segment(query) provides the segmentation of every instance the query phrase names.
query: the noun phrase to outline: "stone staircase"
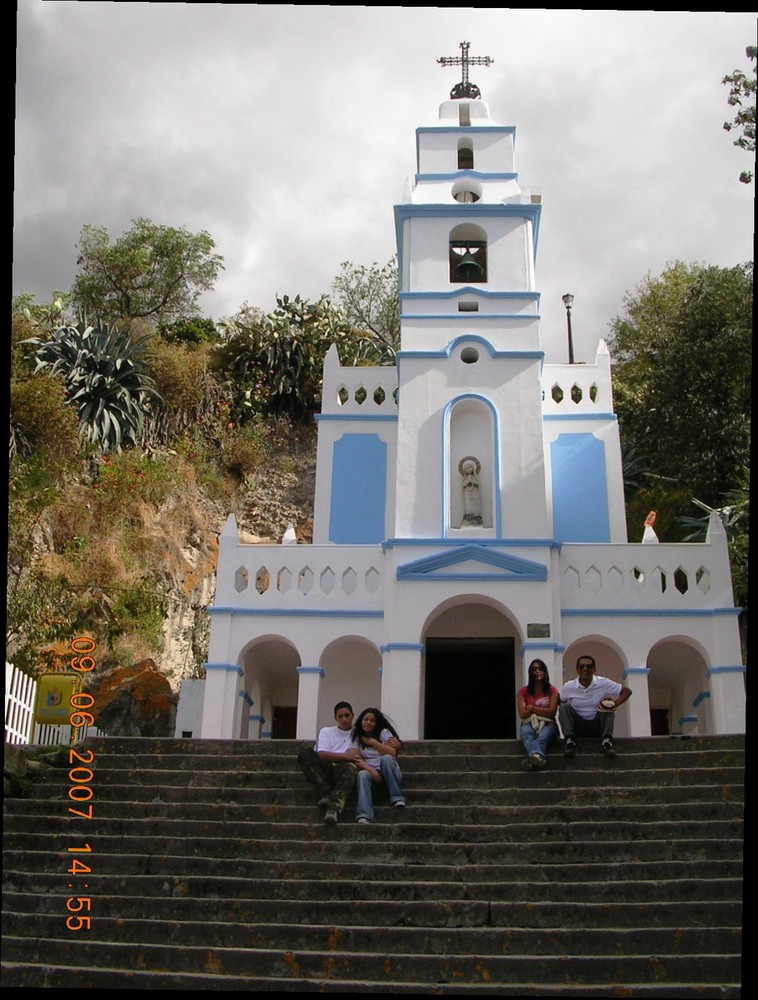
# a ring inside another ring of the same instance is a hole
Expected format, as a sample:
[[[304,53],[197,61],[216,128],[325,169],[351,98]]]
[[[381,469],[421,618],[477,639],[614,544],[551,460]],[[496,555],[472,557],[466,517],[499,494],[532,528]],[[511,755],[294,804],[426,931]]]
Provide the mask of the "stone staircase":
[[[409,807],[402,813],[380,803],[375,825],[358,826],[349,806],[337,828],[326,828],[294,760],[299,743],[97,738],[76,748],[81,759],[56,769],[25,798],[5,800],[2,984],[10,987],[352,992],[663,998],[740,997],[744,739],[740,737],[621,739],[617,758],[607,759],[582,741],[573,761],[552,753],[547,772],[523,772],[520,746],[513,741],[408,743],[400,758]]]

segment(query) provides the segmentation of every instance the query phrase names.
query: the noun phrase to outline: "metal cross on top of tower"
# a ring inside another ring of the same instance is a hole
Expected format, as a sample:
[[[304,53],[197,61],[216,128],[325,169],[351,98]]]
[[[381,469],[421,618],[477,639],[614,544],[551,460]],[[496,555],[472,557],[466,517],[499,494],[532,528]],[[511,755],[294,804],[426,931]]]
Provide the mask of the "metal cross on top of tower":
[[[479,86],[469,82],[469,65],[476,65],[490,66],[495,60],[490,57],[469,57],[470,42],[460,42],[461,56],[451,57],[440,57],[436,61],[444,67],[461,65],[462,69],[462,81],[454,86],[450,93],[451,99],[466,98],[481,98]]]

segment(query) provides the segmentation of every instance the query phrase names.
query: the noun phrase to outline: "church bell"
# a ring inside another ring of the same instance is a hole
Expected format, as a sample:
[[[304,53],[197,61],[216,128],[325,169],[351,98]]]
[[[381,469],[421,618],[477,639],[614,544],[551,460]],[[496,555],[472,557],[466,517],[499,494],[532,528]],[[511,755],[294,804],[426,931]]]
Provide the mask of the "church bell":
[[[475,255],[468,249],[455,267],[455,279],[468,282],[481,280],[483,273],[483,269],[480,263],[476,259]]]

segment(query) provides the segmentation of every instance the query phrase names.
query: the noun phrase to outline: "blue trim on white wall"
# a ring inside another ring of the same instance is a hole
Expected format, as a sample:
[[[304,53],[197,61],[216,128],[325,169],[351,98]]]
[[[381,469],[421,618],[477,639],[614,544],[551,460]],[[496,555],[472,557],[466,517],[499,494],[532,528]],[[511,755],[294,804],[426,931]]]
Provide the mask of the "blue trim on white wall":
[[[397,422],[398,418],[398,414],[373,414],[351,414],[329,413],[327,414],[315,414],[314,419],[316,423],[323,421],[371,421],[375,422],[382,421]]]
[[[735,665],[733,666],[720,666],[707,668],[705,676],[708,678],[713,675],[729,673],[735,673],[744,674],[747,668],[743,665]]]
[[[385,514],[387,479],[387,443],[376,434],[345,433],[333,443],[329,527],[329,541],[338,544],[369,544],[381,542],[385,536]]]
[[[469,322],[473,313],[459,313],[402,313],[403,321],[419,320],[439,323],[443,320],[465,320]],[[521,321],[524,326],[533,323],[539,323],[542,316],[538,313],[481,313],[478,318],[496,321]]]
[[[398,362],[408,358],[417,358],[448,359],[459,346],[471,343],[477,344],[484,348],[493,359],[507,359],[520,358],[538,360],[543,361],[545,352],[533,350],[508,351],[496,349],[488,339],[480,334],[469,332],[455,336],[444,348],[431,350],[398,351],[396,355]],[[482,395],[474,398],[486,399]]]
[[[423,651],[425,647],[423,643],[404,643],[397,642],[380,645],[380,650],[382,653],[396,651],[414,651],[418,652]]]
[[[465,205],[403,203],[394,207],[396,232],[396,239],[399,249],[402,244],[402,225],[404,221],[415,217],[454,218],[459,222],[475,219],[487,219],[491,220],[503,217],[520,218],[532,223],[533,254],[536,261],[539,236],[539,229],[542,207],[540,203],[512,203],[498,204],[477,202]]]
[[[295,671],[299,674],[318,674],[322,679],[325,675],[323,669],[319,666],[298,666]]]
[[[596,413],[583,413],[561,414],[543,414],[543,422],[554,421],[570,421],[593,420],[599,420],[617,422],[617,418],[615,414],[608,412],[600,412]]]
[[[473,126],[445,125],[437,125],[433,126],[419,126],[416,130],[417,139],[422,134],[447,133],[452,133],[458,135],[474,135],[480,133],[488,133],[511,134],[515,137],[516,131],[516,126],[510,125]]]
[[[409,290],[399,292],[399,300],[413,300],[455,298],[459,298],[465,295],[474,295],[481,298],[513,300],[522,299],[539,302],[541,298],[541,292],[530,290],[517,291],[495,290],[489,290],[473,285],[466,285],[447,290],[433,291]]]
[[[472,169],[448,172],[420,173],[415,173],[415,183],[430,181],[451,181],[461,180],[469,178],[478,180],[479,179],[487,181],[498,180],[518,180],[518,172],[488,172]],[[464,203],[468,205],[472,203]]]
[[[553,507],[553,533],[558,542],[610,543],[610,524],[604,443],[589,432],[560,434],[550,445]]]
[[[584,609],[561,609],[561,617],[710,617],[723,614],[728,615],[733,614],[738,615],[740,609],[732,608],[710,609],[663,609],[651,608],[639,609],[617,608],[588,608]],[[739,669],[741,668],[722,668],[726,670]]]
[[[543,650],[551,651],[555,653],[564,653],[566,646],[555,642],[527,642],[522,643],[518,654],[522,657],[530,655],[538,651]]]
[[[240,696],[251,708],[254,703],[252,698],[246,690],[240,691]]]
[[[467,546],[424,557],[398,566],[396,572],[397,580],[506,580],[510,582],[544,582],[547,578],[547,569],[544,565],[506,553],[499,553],[470,542]],[[483,571],[479,572],[463,571],[456,573],[439,572],[464,562],[479,562],[501,572]]]
[[[203,664],[204,669],[207,671],[217,671],[236,672],[241,678],[244,674],[244,672],[238,664],[233,664],[218,662],[211,662]]]
[[[461,538],[424,537],[414,538],[394,537],[382,541],[382,549],[385,550],[397,547],[433,547],[444,546],[446,549],[454,545],[469,545],[473,543],[471,537]],[[525,547],[560,547],[550,538],[519,539],[499,538],[476,539],[476,546],[488,546],[500,548]]]
[[[622,679],[623,679],[630,675],[641,675],[646,676],[650,674],[651,672],[650,668],[644,667],[627,667],[622,670]]]
[[[704,700],[710,699],[711,695],[709,691],[703,691],[696,696],[692,703],[693,707],[697,708]]]

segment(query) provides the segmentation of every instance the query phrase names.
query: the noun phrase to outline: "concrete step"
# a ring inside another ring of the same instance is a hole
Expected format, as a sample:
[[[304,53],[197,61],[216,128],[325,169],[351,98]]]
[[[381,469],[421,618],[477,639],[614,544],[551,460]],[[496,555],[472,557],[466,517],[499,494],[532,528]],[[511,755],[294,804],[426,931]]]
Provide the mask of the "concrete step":
[[[334,979],[298,977],[274,978],[206,973],[198,974],[151,970],[89,969],[42,964],[32,966],[10,962],[3,965],[5,986],[57,989],[61,981],[73,988],[115,989],[208,990],[276,993],[283,992],[376,993],[376,982],[356,978]],[[392,978],[390,990],[393,994],[406,995],[426,994],[468,996],[479,995],[557,997],[605,997],[618,995],[643,1000],[672,1000],[676,998],[695,998],[699,1000],[734,1000],[742,996],[740,983],[724,983],[695,987],[688,981],[670,983],[626,982],[615,990],[606,982],[592,983],[584,981],[577,985],[541,982],[538,977],[533,981],[463,983],[459,980],[430,983],[407,982]]]
[[[189,920],[169,919],[148,921],[100,916],[93,920],[87,941],[158,944],[172,943],[181,947],[241,948],[332,951],[338,943],[342,952],[375,953],[405,955],[550,956],[556,954],[591,956],[619,956],[659,953],[686,955],[706,954],[739,948],[741,933],[736,927],[696,926],[688,928],[659,926],[638,930],[633,938],[626,927],[609,926],[566,928],[561,927],[545,928],[536,936],[533,926],[458,928],[449,927],[361,926],[308,923],[205,921],[199,915]],[[38,925],[41,936],[54,939],[60,932],[60,913],[41,914]],[[27,915],[11,913],[4,920],[4,934],[20,938],[24,933]]]
[[[586,856],[603,860],[613,858],[616,865],[631,863],[669,863],[690,862],[699,864],[705,879],[719,862],[730,861],[742,864],[742,841],[738,839],[669,840],[659,839],[621,843],[613,839],[590,841],[508,843],[465,842],[461,840],[433,841],[433,854],[427,841],[409,836],[401,838],[391,837],[381,824],[365,827],[344,823],[332,830],[316,824],[304,838],[290,838],[280,829],[280,836],[274,840],[258,839],[254,841],[256,859],[268,862],[299,860],[333,861],[339,863],[369,863],[383,861],[394,864],[425,866],[435,862],[460,865],[507,864],[540,866],[571,863]],[[190,848],[182,835],[162,838],[159,851],[133,828],[128,834],[97,835],[98,852],[105,857],[116,857],[120,854],[142,854],[148,859],[164,854],[205,858],[224,858],[236,865],[251,855],[251,841],[244,839],[228,839],[220,829],[217,836],[193,838]],[[85,843],[86,830],[72,838],[71,827],[64,824],[53,832],[26,833],[22,819],[12,817],[17,832],[6,829],[3,840],[7,850],[34,846],[51,865],[54,851],[67,860],[67,848]]]
[[[143,875],[100,874],[96,872],[69,877],[71,881],[67,883],[65,870],[60,873],[4,872],[3,891],[44,893],[67,892],[92,898],[102,895],[115,896],[136,893],[141,896],[184,895],[199,899],[221,895],[225,898],[293,899],[318,901],[401,900],[473,900],[530,903],[538,893],[554,902],[583,902],[589,892],[588,881],[548,885],[543,883],[535,889],[533,882],[489,881],[447,882],[425,878],[423,872],[408,871],[406,878],[400,870],[389,881],[345,877],[326,885],[321,879],[290,880],[279,878],[241,879],[232,874],[221,876],[175,874]],[[700,879],[679,879],[675,880],[626,880],[597,883],[591,887],[593,900],[600,902],[695,901],[702,899],[704,888]],[[721,879],[708,885],[708,898],[715,900],[740,899],[741,880]]]
[[[572,955],[570,962],[545,961],[545,955],[441,955],[418,953],[347,952],[335,946],[327,951],[306,948],[289,951],[242,946],[238,947],[177,946],[173,942],[157,945],[60,938],[44,941],[7,937],[6,946],[11,948],[16,962],[45,963],[52,947],[62,964],[90,968],[155,968],[198,974],[210,971],[232,976],[264,976],[284,980],[303,977],[327,982],[331,979],[361,979],[383,985],[394,978],[418,983],[459,982],[470,983],[536,981],[566,985],[588,982],[617,982],[619,956],[594,956]],[[698,955],[663,955],[657,952],[623,956],[625,978],[638,983],[691,982],[712,985],[739,982],[741,972],[739,958],[709,951]]]
[[[145,938],[153,921],[179,920],[206,923],[244,922],[250,924],[277,922],[284,925],[311,924],[343,926],[348,912],[351,926],[377,926],[374,900],[325,900],[249,898],[190,897],[185,894],[152,896],[141,896],[131,892],[112,896],[101,894],[91,900],[98,918],[145,920]],[[463,899],[432,900],[402,899],[382,901],[382,927],[427,927],[572,928],[577,916],[577,905],[575,901],[557,902],[548,900],[503,902]],[[589,928],[626,928],[628,933],[644,928],[724,927],[738,929],[741,921],[741,898],[715,900],[710,898],[709,886],[704,886],[694,900],[651,900],[629,903],[614,900],[581,904],[582,924]],[[67,916],[66,903],[69,893],[55,895],[40,891],[38,896],[10,890],[3,893],[7,915],[16,914],[25,918],[49,915]]]
[[[439,864],[436,851],[434,861],[419,862],[419,852],[407,853],[405,860],[397,856],[390,861],[377,861],[369,849],[361,859],[349,859],[342,855],[331,860],[322,860],[321,852],[307,850],[307,845],[301,841],[288,860],[283,850],[275,860],[240,856],[234,859],[234,873],[241,880],[273,877],[284,880],[310,879],[324,881],[355,877],[370,881],[388,880],[397,876],[399,864],[406,879],[423,874],[424,881],[459,882],[518,882],[524,878],[525,861],[488,863],[480,854],[459,852],[457,863]],[[674,861],[668,858],[663,860],[597,862],[591,865],[569,862],[544,862],[540,868],[533,861],[530,882],[550,886],[557,882],[583,883],[591,887],[600,882],[679,880],[740,879],[742,871],[742,859],[712,861],[704,872],[701,860]],[[98,840],[98,873],[119,876],[195,874],[222,876],[228,872],[231,859],[228,854],[217,856],[179,854],[183,842],[175,841],[176,854],[126,853],[120,838],[111,838],[113,853],[108,853],[102,840]],[[22,849],[4,851],[4,870],[9,877],[26,873],[59,873],[66,870],[71,854]]]

